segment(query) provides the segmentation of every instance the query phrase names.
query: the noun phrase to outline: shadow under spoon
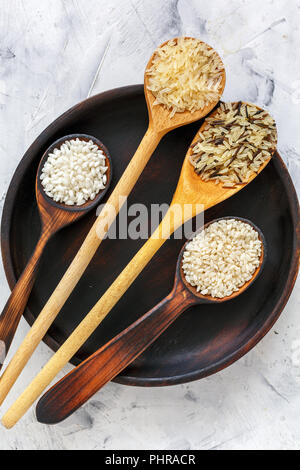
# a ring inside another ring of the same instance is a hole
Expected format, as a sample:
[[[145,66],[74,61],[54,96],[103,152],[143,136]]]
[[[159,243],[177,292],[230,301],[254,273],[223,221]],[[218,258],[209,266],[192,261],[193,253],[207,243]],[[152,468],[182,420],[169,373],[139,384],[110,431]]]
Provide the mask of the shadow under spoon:
[[[55,424],[65,419],[80,407],[102,387],[116,376],[140,355],[148,347],[186,310],[192,305],[210,303],[221,303],[232,299],[244,292],[257,278],[261,271],[264,263],[266,250],[264,237],[260,230],[248,220],[235,217],[234,218],[250,224],[258,233],[259,238],[262,243],[262,250],[259,265],[248,282],[243,285],[239,290],[224,298],[216,298],[206,295],[202,295],[186,281],[182,268],[182,259],[188,240],[183,247],[179,255],[176,270],[174,286],[172,292],[163,300],[139,319],[106,344],[52,387],[49,391],[44,394],[37,404],[36,411],[37,420],[42,423],[49,424]],[[212,223],[222,219],[217,219],[206,224],[205,228]],[[234,217],[225,217],[226,220]]]
[[[99,140],[94,137],[83,134],[71,134],[63,137],[56,141],[46,150],[41,159],[37,172],[35,189],[36,195],[36,199],[41,221],[41,234],[33,253],[11,294],[0,316],[0,369],[1,369],[13,339],[20,320],[24,311],[37,274],[39,262],[44,249],[48,241],[57,231],[79,219],[89,211],[97,206],[105,194],[111,181],[111,174],[112,174],[110,157],[106,148]],[[52,198],[48,197],[44,191],[40,178],[43,167],[50,153],[56,148],[60,147],[65,141],[77,138],[86,141],[92,140],[105,155],[107,169],[107,183],[105,189],[99,192],[95,199],[87,201],[85,204],[79,205],[69,206],[63,203],[55,202]]]

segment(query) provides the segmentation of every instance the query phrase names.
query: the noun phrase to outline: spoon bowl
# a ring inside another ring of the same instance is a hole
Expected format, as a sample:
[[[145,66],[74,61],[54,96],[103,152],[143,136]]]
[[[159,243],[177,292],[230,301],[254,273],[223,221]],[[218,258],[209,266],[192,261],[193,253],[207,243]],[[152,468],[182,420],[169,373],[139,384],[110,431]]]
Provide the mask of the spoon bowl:
[[[228,216],[212,220],[204,225],[201,229],[194,234],[193,237],[197,235],[207,228],[210,225],[221,220],[232,219],[238,220],[248,224],[258,233],[258,237],[261,242],[261,246],[262,248],[259,263],[259,265],[254,272],[250,280],[245,283],[235,292],[228,296],[222,298],[218,298],[208,295],[204,295],[197,291],[196,287],[188,283],[185,277],[182,266],[182,260],[186,247],[190,240],[185,243],[180,252],[176,268],[175,283],[183,283],[186,289],[188,289],[191,293],[194,296],[205,303],[221,303],[232,299],[238,296],[248,289],[259,276],[263,268],[266,258],[266,244],[264,236],[261,230],[253,223],[247,219],[239,217],[232,217]]]
[[[74,222],[79,219],[88,212],[97,206],[107,191],[111,182],[112,172],[112,166],[110,157],[107,149],[99,140],[94,137],[83,134],[71,134],[63,137],[55,141],[44,153],[40,161],[37,172],[35,188],[36,192],[36,199],[41,221],[41,234],[34,251],[23,272],[9,298],[0,316],[0,370],[2,366],[25,308],[36,277],[38,265],[44,248],[49,239],[58,231],[62,228]],[[76,138],[87,141],[91,140],[103,151],[106,160],[107,172],[107,182],[105,188],[97,194],[94,200],[90,200],[80,206],[69,206],[65,204],[56,202],[45,193],[40,178],[43,167],[49,155],[55,148],[60,147],[65,141]]]
[[[151,66],[156,53],[155,49],[146,67],[144,78],[144,90],[149,116],[149,125],[153,126],[154,129],[163,134],[183,125],[194,122],[201,119],[211,112],[216,105],[218,101],[212,101],[202,108],[197,110],[192,113],[190,111],[176,112],[173,117],[170,117],[170,109],[165,108],[162,104],[153,105],[156,99],[151,90],[149,90],[149,76],[146,72]],[[225,67],[223,65],[222,75],[219,90],[219,96],[222,96],[225,87],[226,79]],[[167,44],[169,40],[161,44],[157,49]],[[211,50],[215,50],[211,47],[201,41],[204,44]],[[194,39],[190,37],[185,37],[185,39]],[[178,38],[175,38],[174,41],[177,42]]]
[[[190,161],[194,144],[199,140],[199,132],[204,132],[209,125],[204,121],[193,139],[183,162],[179,180],[173,197],[171,205],[178,204],[182,206],[185,204],[191,204],[193,207],[193,217],[199,214],[199,207],[197,210],[197,204],[202,204],[204,210],[205,210],[221,202],[235,194],[241,190],[255,179],[264,169],[270,161],[271,156],[262,163],[257,172],[253,173],[244,183],[240,183],[234,187],[224,187],[221,183],[217,184],[213,181],[204,181],[194,170],[194,168]],[[209,117],[212,118],[218,113],[218,107],[210,113]],[[275,145],[272,154],[276,151],[276,147]],[[232,105],[236,105],[236,102],[232,102]],[[257,106],[260,111],[262,109]]]
[[[36,415],[39,422],[47,424],[56,424],[69,416],[89,399],[101,388],[130,364],[148,347],[185,311],[190,307],[197,304],[218,303],[229,301],[242,294],[258,277],[264,265],[266,254],[265,240],[261,231],[250,221],[239,217],[226,217],[217,219],[208,223],[199,231],[195,235],[213,223],[225,219],[237,219],[249,224],[257,231],[262,244],[262,249],[259,265],[248,282],[243,285],[238,291],[229,296],[221,298],[216,298],[198,293],[195,288],[186,281],[182,268],[182,258],[187,244],[190,240],[185,243],[179,255],[176,269],[174,286],[172,292],[162,301],[101,348],[54,385],[49,391],[44,394],[37,404]]]
[[[96,207],[103,198],[108,190],[112,179],[112,165],[111,158],[107,149],[101,141],[93,136],[85,134],[71,134],[60,138],[50,145],[43,155],[40,161],[37,172],[36,183],[36,197],[40,213],[42,212],[40,207],[46,207],[48,213],[45,217],[50,218],[54,208],[56,210],[67,212],[67,216],[71,217],[72,214],[76,213],[76,218],[79,218],[93,208]],[[50,153],[52,153],[55,148],[58,148],[67,141],[78,139],[87,142],[91,140],[99,149],[103,151],[106,161],[106,165],[108,168],[106,174],[107,178],[107,182],[104,189],[99,191],[93,200],[89,200],[81,205],[66,205],[65,203],[57,202],[46,194],[42,185],[40,179],[44,165],[46,162]]]

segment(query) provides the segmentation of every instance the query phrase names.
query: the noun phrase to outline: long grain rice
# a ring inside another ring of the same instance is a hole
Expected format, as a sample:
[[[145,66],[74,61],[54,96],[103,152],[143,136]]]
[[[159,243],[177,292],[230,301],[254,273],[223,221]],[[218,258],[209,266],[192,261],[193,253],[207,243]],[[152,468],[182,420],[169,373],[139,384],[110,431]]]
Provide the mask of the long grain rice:
[[[250,104],[240,102],[236,103],[221,103],[214,117],[205,118],[205,128],[199,134],[199,139],[193,144],[190,160],[196,171],[204,181],[213,181],[217,184],[222,183],[224,187],[232,187],[246,183],[253,174],[258,172],[262,164],[272,157],[277,143],[277,134],[275,121],[268,112]]]
[[[221,95],[222,87],[222,75],[224,71],[224,66],[218,54],[209,46],[198,39],[181,37],[176,40],[170,40],[164,45],[157,48],[151,65],[146,72],[149,78],[148,89],[152,92],[156,99],[154,102],[155,106],[161,104],[171,111],[171,116],[178,112],[190,111],[191,113],[203,108],[209,103],[218,101]]]

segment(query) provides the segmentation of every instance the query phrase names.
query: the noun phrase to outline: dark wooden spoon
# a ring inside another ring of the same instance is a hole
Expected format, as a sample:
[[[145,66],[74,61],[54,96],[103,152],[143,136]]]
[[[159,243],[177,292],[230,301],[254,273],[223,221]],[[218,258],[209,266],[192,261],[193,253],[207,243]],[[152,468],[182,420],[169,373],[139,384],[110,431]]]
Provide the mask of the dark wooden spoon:
[[[36,198],[41,221],[41,234],[34,251],[23,272],[12,292],[0,316],[0,369],[1,369],[9,348],[11,344],[20,320],[25,308],[37,274],[37,270],[43,249],[50,238],[60,229],[79,219],[89,211],[96,207],[108,189],[111,181],[112,171],[111,160],[107,149],[99,140],[94,137],[83,134],[71,134],[63,137],[54,142],[46,151],[42,157],[38,169],[36,179]],[[60,147],[65,141],[77,138],[87,141],[91,140],[102,150],[106,157],[107,175],[107,183],[104,189],[98,193],[94,200],[90,200],[80,206],[69,206],[62,203],[57,203],[45,193],[40,179],[41,171],[48,156],[55,148]]]
[[[247,282],[236,292],[229,296],[220,299],[202,295],[196,291],[196,288],[187,283],[182,268],[182,258],[187,241],[179,254],[176,270],[174,287],[171,293],[156,306],[101,348],[52,387],[49,391],[44,394],[37,404],[36,411],[37,420],[42,423],[49,424],[55,424],[65,419],[81,406],[104,385],[116,376],[132,362],[150,345],[189,307],[196,304],[219,303],[233,299],[245,291],[258,276],[262,269],[266,256],[266,249],[264,236],[258,228],[248,220],[236,217],[225,217],[224,219],[234,218],[248,223],[257,231],[262,242],[262,251],[259,265],[253,274],[252,278]],[[217,220],[214,220],[205,225],[206,227]]]

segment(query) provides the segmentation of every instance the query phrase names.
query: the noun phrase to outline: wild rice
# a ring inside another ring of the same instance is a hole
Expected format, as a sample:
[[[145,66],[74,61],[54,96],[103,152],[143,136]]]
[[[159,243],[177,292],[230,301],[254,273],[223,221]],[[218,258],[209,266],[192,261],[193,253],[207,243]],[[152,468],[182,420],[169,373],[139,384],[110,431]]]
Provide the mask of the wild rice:
[[[183,255],[182,266],[185,277],[188,283],[193,286],[203,295],[209,295],[216,298],[221,298],[229,296],[234,292],[238,291],[245,283],[251,279],[260,262],[262,243],[258,236],[258,232],[249,224],[237,219],[224,219],[211,224],[197,235],[187,244]]]
[[[199,134],[199,140],[193,144],[190,160],[196,171],[204,181],[213,180],[216,184],[222,183],[224,187],[232,187],[247,182],[253,173],[257,173],[263,163],[273,156],[277,142],[277,134],[275,122],[268,112],[250,104],[240,102],[236,103],[221,103],[215,115],[205,119],[206,127]]]
[[[219,55],[209,46],[198,39],[181,37],[177,40],[171,40],[166,44],[157,48],[152,64],[146,73],[149,77],[149,82],[148,89],[151,90],[156,99],[154,104],[161,104],[171,111],[171,117],[177,112],[191,111],[192,112],[201,109],[209,103],[218,101],[221,95],[221,84],[224,67]]]
[[[46,194],[55,201],[69,205],[82,205],[88,200],[93,200],[99,192],[105,188],[107,181],[106,173],[108,168],[106,165],[106,158],[103,152],[92,140],[86,141],[77,138],[65,141],[59,148],[55,148],[49,155],[42,169],[40,180]]]

